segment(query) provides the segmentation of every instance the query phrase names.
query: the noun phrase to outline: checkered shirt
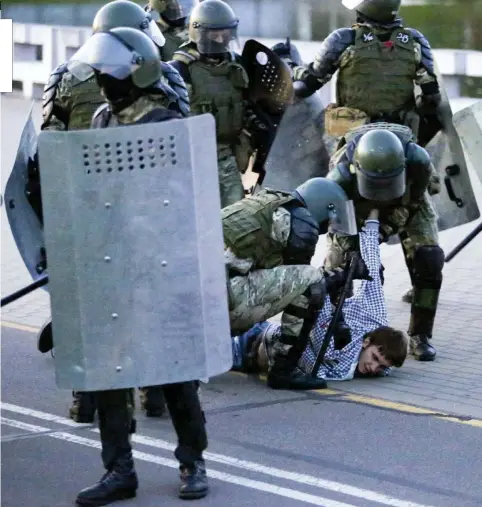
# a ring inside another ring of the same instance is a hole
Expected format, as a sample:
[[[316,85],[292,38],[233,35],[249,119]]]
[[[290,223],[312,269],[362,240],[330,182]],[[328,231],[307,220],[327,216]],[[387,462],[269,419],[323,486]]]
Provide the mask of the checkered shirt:
[[[334,350],[334,341],[332,337],[323,361],[317,376],[329,380],[351,380],[354,376],[362,348],[364,336],[369,332],[379,327],[388,325],[387,313],[383,289],[380,276],[379,222],[375,220],[367,220],[360,234],[360,251],[373,281],[362,280],[357,291],[352,297],[345,300],[342,311],[346,325],[351,329],[351,342],[341,350]],[[334,310],[328,295],[324,307],[319,313],[317,319],[310,336],[310,344],[306,349],[299,363],[299,368],[305,371],[310,372],[315,362],[317,354],[320,349]],[[389,369],[385,369],[385,374],[389,374]]]

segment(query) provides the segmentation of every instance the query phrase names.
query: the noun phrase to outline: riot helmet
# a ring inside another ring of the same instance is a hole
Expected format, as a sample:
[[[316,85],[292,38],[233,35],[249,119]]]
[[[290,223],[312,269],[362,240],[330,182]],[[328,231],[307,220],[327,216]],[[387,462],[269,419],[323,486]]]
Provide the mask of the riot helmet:
[[[399,198],[406,192],[406,175],[405,171],[406,161],[404,146],[399,138],[393,133],[385,129],[374,129],[362,135],[358,141],[353,158],[359,194],[364,198],[375,201],[384,202]]]
[[[391,23],[397,19],[402,1],[400,0],[343,0],[342,4],[350,10],[356,10],[356,12],[364,17],[369,21],[373,21],[380,24]]]
[[[184,21],[190,16],[191,12],[196,4],[196,0],[149,0],[149,2],[144,9],[151,15],[153,20],[159,23],[161,18],[162,18],[169,23],[179,24],[179,22]]]
[[[162,33],[150,14],[141,7],[132,1],[128,0],[116,0],[105,4],[97,13],[92,24],[93,33],[106,32],[114,28],[127,27],[138,29],[145,33],[154,41],[157,46],[163,47],[165,43],[165,39]]]
[[[99,32],[93,35],[72,57],[68,63],[68,70],[76,77],[81,80],[85,80],[85,74],[94,71],[99,85],[105,98],[115,107],[119,108],[126,107],[141,95],[141,90],[148,88],[158,82],[162,75],[162,69],[158,49],[152,40],[142,31],[128,27],[113,28],[108,32]]]
[[[198,51],[202,54],[222,54],[230,51],[233,43],[238,43],[237,32],[239,21],[233,10],[228,4],[221,0],[204,0],[196,5],[191,14],[189,25],[189,38],[192,42],[196,43]]]
[[[353,202],[348,197],[342,187],[335,182],[326,178],[321,177],[317,177],[308,180],[297,188],[293,193],[294,197],[304,204],[314,219],[318,222],[321,231],[326,231],[329,225],[332,231],[344,235],[355,235],[358,233]]]

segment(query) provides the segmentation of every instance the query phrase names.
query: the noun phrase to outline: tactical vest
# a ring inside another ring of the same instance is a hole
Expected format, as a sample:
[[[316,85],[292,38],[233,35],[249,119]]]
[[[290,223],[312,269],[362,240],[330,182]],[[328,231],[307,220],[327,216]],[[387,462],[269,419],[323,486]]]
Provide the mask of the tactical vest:
[[[352,176],[349,182],[344,178],[337,167],[333,167],[330,178],[342,186],[354,203],[358,226],[362,227],[366,218],[374,207],[379,209],[380,232],[390,235],[404,227],[414,211],[411,195],[415,189],[413,187],[417,180],[417,175],[411,173],[409,164],[407,168],[407,185],[405,194],[401,197],[392,202],[380,203],[370,201],[361,197],[356,189],[356,180],[354,174],[354,166],[350,164],[350,172]],[[350,141],[354,140],[370,130],[383,128],[392,132],[400,139],[405,149],[410,142],[414,142],[414,135],[409,127],[395,124],[383,123],[376,123],[362,126],[349,132],[339,143],[340,151],[336,153],[338,162],[342,157],[343,153],[348,149],[347,156],[350,163],[354,154],[355,146],[349,146]]]
[[[230,144],[236,141],[242,130],[244,121],[244,95],[249,83],[248,76],[242,65],[236,62],[233,56],[232,62],[227,60],[219,64],[215,65],[199,60],[200,54],[191,46],[186,45],[174,54],[174,58],[188,65],[192,90],[190,98],[191,102],[191,113],[196,114],[211,113],[215,118],[217,139],[218,143]]]
[[[72,76],[70,83],[71,101],[71,107],[68,126],[69,130],[73,130],[86,129],[90,128],[92,118],[94,113],[101,104],[105,103],[105,99],[101,95],[99,86],[98,86],[94,77],[82,82]]]
[[[294,200],[290,194],[269,190],[262,190],[257,194],[227,207],[222,210],[222,220],[225,246],[230,248],[237,257],[254,259],[255,269],[269,269],[281,265],[283,261],[283,252],[284,246],[271,237],[273,222],[273,213],[282,205]]]
[[[414,80],[416,76],[417,64],[414,41],[410,32],[402,28],[393,31],[389,41],[385,42],[380,41],[376,34],[368,26],[357,26],[356,31],[355,45],[350,49],[351,54],[341,60],[337,82],[337,102],[339,106],[351,107],[363,111],[373,119],[382,114],[389,115],[399,111],[408,111],[414,108]]]

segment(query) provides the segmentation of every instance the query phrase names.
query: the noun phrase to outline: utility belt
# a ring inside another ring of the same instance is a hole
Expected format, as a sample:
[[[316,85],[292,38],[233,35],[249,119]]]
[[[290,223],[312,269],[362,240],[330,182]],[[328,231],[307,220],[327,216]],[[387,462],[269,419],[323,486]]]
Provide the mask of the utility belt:
[[[336,137],[343,137],[351,130],[362,126],[371,123],[381,122],[392,123],[408,126],[417,138],[420,121],[419,115],[413,110],[407,111],[401,110],[390,114],[382,113],[374,117],[370,117],[363,111],[356,108],[346,107],[332,103],[327,106],[325,113],[325,131],[329,136]]]

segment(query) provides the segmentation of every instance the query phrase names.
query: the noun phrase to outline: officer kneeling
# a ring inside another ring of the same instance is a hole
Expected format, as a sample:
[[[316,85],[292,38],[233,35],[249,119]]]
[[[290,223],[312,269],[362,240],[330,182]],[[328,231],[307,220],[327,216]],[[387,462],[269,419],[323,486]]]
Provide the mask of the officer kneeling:
[[[228,283],[231,330],[234,335],[243,333],[255,324],[282,312],[281,334],[267,378],[268,386],[275,389],[313,389],[326,387],[326,381],[301,372],[295,368],[308,343],[310,331],[323,304],[327,293],[342,288],[346,278],[346,271],[339,269],[329,272],[310,265],[320,235],[326,233],[329,225],[340,234],[352,235],[357,233],[353,204],[339,185],[324,178],[312,178],[291,193],[286,193],[267,189],[223,209],[222,214],[224,237],[226,247],[225,256],[229,279]],[[365,265],[361,263],[354,278],[364,279],[368,276]]]

